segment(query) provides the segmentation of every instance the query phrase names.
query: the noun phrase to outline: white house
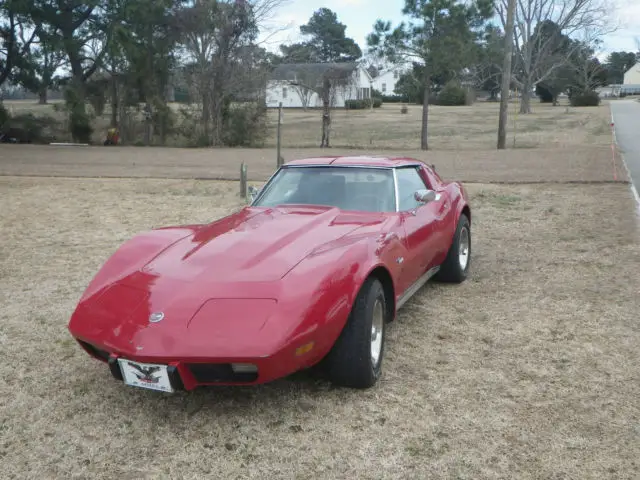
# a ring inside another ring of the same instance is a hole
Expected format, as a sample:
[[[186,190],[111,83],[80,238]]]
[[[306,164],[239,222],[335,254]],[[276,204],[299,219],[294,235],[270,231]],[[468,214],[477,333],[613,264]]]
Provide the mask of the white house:
[[[637,62],[635,65],[625,72],[623,84],[627,85],[636,85],[640,84],[640,62]]]
[[[407,70],[401,67],[395,67],[391,69],[381,71],[373,80],[373,88],[382,93],[382,95],[389,96],[398,95],[395,92],[396,85],[401,75]]]
[[[628,95],[640,95],[640,62],[637,62],[635,65],[625,72],[623,84],[620,90],[624,92]]]
[[[346,100],[354,100],[371,98],[373,80],[366,69],[354,63],[318,63],[314,64],[283,64],[276,67],[267,82],[266,89],[266,107],[278,107],[281,101],[284,108],[306,108],[323,107],[322,97],[317,93],[322,90],[324,79],[329,78],[333,85],[331,91],[332,107],[343,108]]]

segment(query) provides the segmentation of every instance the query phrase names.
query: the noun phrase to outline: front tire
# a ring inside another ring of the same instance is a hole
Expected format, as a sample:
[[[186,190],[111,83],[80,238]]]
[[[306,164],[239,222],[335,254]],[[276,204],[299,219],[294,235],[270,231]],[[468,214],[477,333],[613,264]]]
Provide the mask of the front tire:
[[[464,213],[460,217],[453,240],[447,255],[435,279],[443,282],[456,283],[462,283],[467,279],[469,271],[471,258],[471,240],[470,223],[468,218]]]
[[[329,378],[332,383],[344,387],[364,389],[374,386],[380,377],[385,348],[385,339],[388,310],[384,290],[380,281],[373,276],[366,280],[357,296],[346,324],[327,358],[327,363]]]

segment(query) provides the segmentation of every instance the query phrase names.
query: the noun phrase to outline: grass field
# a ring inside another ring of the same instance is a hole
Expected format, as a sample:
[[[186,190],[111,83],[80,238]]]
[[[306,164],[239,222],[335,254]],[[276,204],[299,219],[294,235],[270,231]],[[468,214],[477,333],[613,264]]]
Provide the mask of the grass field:
[[[533,113],[529,115],[517,115],[518,101],[512,101],[509,106],[510,112],[508,144],[510,148],[521,148],[589,146],[598,145],[610,139],[608,100],[599,107],[587,108],[575,108],[565,105],[553,106],[533,101]],[[381,108],[372,110],[334,110],[332,121],[332,147],[339,148],[374,149],[379,150],[416,149],[420,148],[421,106],[410,104],[408,114],[400,114],[401,104],[384,104]],[[497,139],[498,103],[480,101],[471,106],[454,107],[430,106],[429,132],[430,146],[437,150],[463,150],[494,149]],[[321,111],[315,110],[285,109],[283,117],[282,145],[287,148],[299,148],[318,147],[321,137]],[[37,115],[50,115],[59,121],[55,132],[59,141],[72,141],[65,131],[64,114],[54,110],[54,105],[40,105],[31,101],[4,101],[5,105],[15,114],[30,113]],[[94,143],[101,144],[106,134],[110,116],[108,111],[94,121]],[[271,148],[276,146],[277,110],[271,109],[269,113],[269,132],[264,147]],[[169,144],[180,145],[182,140],[172,137]],[[174,110],[178,111],[179,105],[173,104]]]
[[[217,388],[170,396],[126,388],[113,380],[104,365],[87,357],[70,338],[65,326],[79,296],[96,269],[121,242],[140,230],[167,224],[206,222],[241,206],[236,182],[133,179],[126,180],[1,177],[0,244],[0,338],[5,360],[0,367],[0,415],[2,478],[362,478],[528,478],[631,479],[640,475],[639,382],[638,377],[640,331],[637,324],[640,251],[637,223],[630,221],[634,203],[625,185],[603,185],[469,186],[474,213],[474,246],[471,279],[461,286],[429,285],[410,302],[390,330],[384,377],[376,388],[364,392],[339,389],[303,374],[258,388]]]
[[[330,150],[286,148],[284,158],[345,153],[394,153],[414,156],[435,165],[445,178],[466,180],[473,210],[472,275],[460,286],[429,284],[407,304],[389,331],[383,378],[373,390],[344,391],[304,373],[258,388],[215,388],[169,396],[127,388],[112,379],[104,365],[88,357],[70,337],[66,325],[81,293],[104,260],[129,236],[152,227],[210,221],[241,207],[237,182],[188,179],[237,176],[240,161],[246,161],[253,180],[262,181],[274,170],[274,149],[55,148],[46,146],[0,145],[0,343],[4,361],[0,366],[0,470],[2,478],[67,478],[374,479],[631,479],[640,478],[640,376],[638,312],[640,308],[640,229],[621,164],[616,162],[619,183],[613,183],[608,107],[572,110],[535,105],[529,118],[528,148],[494,151],[495,134],[489,132],[498,106],[482,105],[432,113],[433,151],[421,152],[399,144],[414,138],[418,110],[412,107],[401,130],[380,151],[375,144],[362,151],[346,145],[365,141],[373,128],[395,127],[395,107],[381,110],[384,122],[353,111],[350,140]],[[286,135],[303,145],[313,144],[314,113],[286,112]],[[526,145],[519,135],[516,146]]]
[[[335,112],[333,148],[325,149],[313,148],[318,130],[317,111],[306,112],[295,110],[285,112],[282,155],[286,161],[312,156],[378,154],[408,156],[433,164],[444,178],[469,182],[612,181],[616,179],[626,180],[622,174],[624,168],[618,155],[612,158],[611,148],[610,111],[607,103],[598,107],[567,110],[565,106],[534,105],[534,114],[511,117],[519,128],[515,132],[510,119],[507,150],[496,150],[498,104],[480,102],[471,107],[431,107],[430,128],[431,149],[427,151],[419,150],[419,106],[412,106],[408,115],[399,114],[399,105],[387,105],[373,112]],[[4,144],[0,156],[0,174],[13,175],[140,177],[238,179],[241,162],[247,163],[250,179],[264,182],[273,172],[276,165],[276,149],[272,147],[257,149],[209,148],[195,149],[151,147],[65,147],[10,145]],[[371,143],[368,136],[387,130],[395,132],[389,141],[376,140]],[[31,108],[51,108],[32,104]]]

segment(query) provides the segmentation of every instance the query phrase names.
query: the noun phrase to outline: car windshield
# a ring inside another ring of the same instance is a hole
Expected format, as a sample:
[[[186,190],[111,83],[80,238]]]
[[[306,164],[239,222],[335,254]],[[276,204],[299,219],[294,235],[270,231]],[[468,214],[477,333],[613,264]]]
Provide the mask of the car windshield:
[[[253,205],[267,207],[291,204],[301,204],[331,206],[346,210],[374,212],[395,212],[395,195],[393,173],[391,169],[383,168],[327,166],[309,167],[283,167],[261,193]]]

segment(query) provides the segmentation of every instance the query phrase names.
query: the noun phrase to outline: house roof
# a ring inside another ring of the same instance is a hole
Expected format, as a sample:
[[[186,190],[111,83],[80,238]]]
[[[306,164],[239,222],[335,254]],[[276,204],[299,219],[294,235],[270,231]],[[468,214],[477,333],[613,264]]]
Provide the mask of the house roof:
[[[281,64],[274,68],[271,74],[271,80],[288,81],[293,81],[299,78],[307,78],[311,77],[318,78],[328,74],[332,77],[344,78],[352,74],[357,67],[357,63],[347,62],[343,63],[309,63]]]
[[[640,68],[640,61],[637,62],[627,70],[625,71],[625,75],[630,72],[635,68]]]

